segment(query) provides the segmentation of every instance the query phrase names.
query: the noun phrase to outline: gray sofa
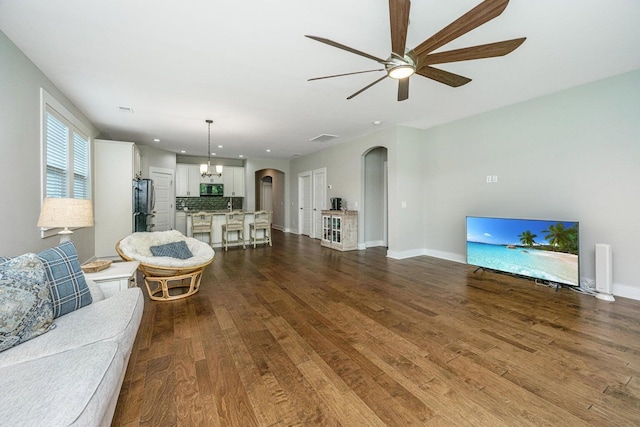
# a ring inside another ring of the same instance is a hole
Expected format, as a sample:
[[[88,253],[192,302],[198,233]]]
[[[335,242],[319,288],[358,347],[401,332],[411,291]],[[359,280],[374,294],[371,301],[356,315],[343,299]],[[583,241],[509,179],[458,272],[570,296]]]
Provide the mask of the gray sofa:
[[[110,426],[133,345],[142,316],[144,300],[140,288],[130,288],[105,298],[99,286],[87,280],[93,302],[85,306],[55,319],[55,327],[47,332],[0,353],[0,425],[13,426]]]

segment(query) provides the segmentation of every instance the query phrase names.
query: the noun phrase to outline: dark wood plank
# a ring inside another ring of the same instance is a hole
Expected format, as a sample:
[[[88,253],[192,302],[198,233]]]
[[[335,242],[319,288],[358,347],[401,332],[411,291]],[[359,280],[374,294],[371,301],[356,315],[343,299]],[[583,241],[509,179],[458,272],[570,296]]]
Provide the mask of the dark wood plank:
[[[388,259],[384,247],[339,253],[320,246],[319,241],[296,235],[273,232],[273,247],[217,250],[215,262],[205,271],[200,292],[190,298],[166,303],[146,301],[140,330],[136,339],[114,417],[113,426],[166,425],[212,426],[469,425],[479,426],[542,425],[640,425],[640,302],[618,297],[613,305],[566,289],[555,291],[527,280],[488,272],[476,275],[470,266],[427,257],[398,260]]]

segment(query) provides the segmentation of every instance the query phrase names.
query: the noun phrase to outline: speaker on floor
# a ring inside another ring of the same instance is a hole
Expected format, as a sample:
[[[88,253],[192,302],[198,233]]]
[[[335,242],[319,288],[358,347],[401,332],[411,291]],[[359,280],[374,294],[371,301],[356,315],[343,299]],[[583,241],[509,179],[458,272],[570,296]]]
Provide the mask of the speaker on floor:
[[[610,244],[595,243],[595,274],[596,278],[595,283],[596,292],[597,290],[596,298],[607,301],[616,301],[612,294],[612,250]]]

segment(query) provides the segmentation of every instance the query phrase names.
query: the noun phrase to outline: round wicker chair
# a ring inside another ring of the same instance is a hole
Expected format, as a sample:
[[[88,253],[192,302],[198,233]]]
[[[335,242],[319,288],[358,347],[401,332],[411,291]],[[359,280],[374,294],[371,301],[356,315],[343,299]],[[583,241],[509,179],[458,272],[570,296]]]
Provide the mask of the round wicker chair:
[[[140,262],[139,269],[144,275],[144,280],[150,299],[157,301],[167,301],[185,298],[198,292],[203,272],[206,266],[212,263],[214,258],[214,251],[208,244],[191,237],[186,237],[176,230],[158,232],[136,232],[120,240],[116,245],[116,251],[125,262],[135,260]],[[151,251],[151,246],[157,246],[180,241],[184,241],[189,249],[193,256],[185,259],[176,258],[169,256],[154,256]],[[182,289],[182,292],[170,292],[178,288]]]

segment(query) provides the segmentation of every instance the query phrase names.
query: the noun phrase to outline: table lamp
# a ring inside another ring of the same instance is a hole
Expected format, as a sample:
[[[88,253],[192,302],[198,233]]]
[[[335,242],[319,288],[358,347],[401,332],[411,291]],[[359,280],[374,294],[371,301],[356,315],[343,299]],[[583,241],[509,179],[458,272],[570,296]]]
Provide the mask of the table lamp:
[[[43,228],[62,228],[64,229],[56,234],[60,234],[60,243],[70,240],[70,236],[74,233],[68,228],[90,227],[94,225],[93,218],[93,209],[91,200],[85,199],[61,198],[45,198],[38,221],[37,226]]]

